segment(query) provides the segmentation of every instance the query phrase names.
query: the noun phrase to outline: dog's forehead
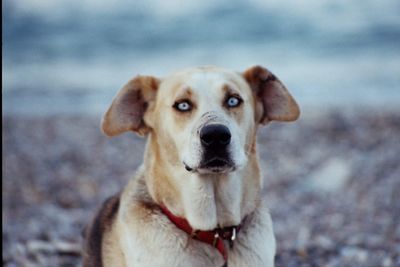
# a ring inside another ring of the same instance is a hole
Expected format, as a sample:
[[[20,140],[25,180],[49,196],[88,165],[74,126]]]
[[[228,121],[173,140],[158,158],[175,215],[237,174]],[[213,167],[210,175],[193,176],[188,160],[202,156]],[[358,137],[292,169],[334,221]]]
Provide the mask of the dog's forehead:
[[[217,93],[221,92],[217,89],[221,89],[225,86],[228,86],[239,91],[245,92],[247,89],[247,84],[239,73],[215,67],[200,67],[202,68],[189,69],[178,72],[167,77],[162,81],[160,91],[170,96],[174,96],[183,90],[189,89],[194,92],[200,94]]]

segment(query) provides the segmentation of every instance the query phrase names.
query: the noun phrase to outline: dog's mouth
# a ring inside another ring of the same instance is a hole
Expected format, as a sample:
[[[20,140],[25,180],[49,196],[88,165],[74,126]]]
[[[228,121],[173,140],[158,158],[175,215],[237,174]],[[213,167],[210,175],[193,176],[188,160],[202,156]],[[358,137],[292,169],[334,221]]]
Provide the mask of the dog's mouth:
[[[235,164],[229,159],[224,158],[220,157],[214,157],[205,161],[202,161],[198,167],[192,167],[188,165],[184,162],[185,169],[190,172],[195,172],[203,174],[210,173],[225,173],[230,172],[235,170]]]

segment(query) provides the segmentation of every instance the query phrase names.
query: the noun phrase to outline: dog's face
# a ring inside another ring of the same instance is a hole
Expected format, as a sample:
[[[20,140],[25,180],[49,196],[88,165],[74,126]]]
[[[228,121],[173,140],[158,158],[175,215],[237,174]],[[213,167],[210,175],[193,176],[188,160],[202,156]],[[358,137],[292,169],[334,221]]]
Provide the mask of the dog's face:
[[[164,160],[176,167],[185,168],[190,172],[202,174],[231,172],[242,168],[247,162],[249,154],[255,141],[255,132],[259,123],[264,124],[270,120],[281,120],[288,121],[297,119],[299,111],[296,103],[286,89],[278,79],[266,69],[256,66],[242,74],[214,67],[209,67],[190,69],[172,75],[162,80],[147,76],[140,76],[132,80],[119,92],[103,119],[103,131],[110,136],[116,135],[125,131],[132,130],[143,134],[151,131],[156,137],[159,148],[169,155]]]
[[[175,74],[167,78],[160,85],[155,103],[154,112],[145,117],[147,121],[158,135],[157,138],[162,146],[170,146],[173,151],[169,154],[176,154],[179,166],[191,172],[202,174],[228,172],[239,169],[245,165],[247,159],[246,152],[255,129],[253,104],[254,100],[250,87],[239,74],[214,68],[202,68],[189,70]]]

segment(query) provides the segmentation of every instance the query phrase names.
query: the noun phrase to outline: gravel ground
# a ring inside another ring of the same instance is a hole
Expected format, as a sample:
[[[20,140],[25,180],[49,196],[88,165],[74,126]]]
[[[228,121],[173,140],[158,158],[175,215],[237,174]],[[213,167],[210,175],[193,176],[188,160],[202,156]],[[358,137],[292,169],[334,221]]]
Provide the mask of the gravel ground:
[[[264,191],[269,202],[278,244],[276,266],[327,266],[331,267],[362,266],[400,266],[400,113],[356,109],[351,111],[305,112],[303,118],[295,123],[287,124],[273,123],[259,132],[259,150],[265,178]],[[3,266],[80,266],[81,231],[100,203],[108,196],[120,190],[140,163],[144,147],[144,140],[130,133],[113,139],[105,138],[99,131],[99,117],[58,116],[45,117],[3,116],[3,209],[2,213],[3,231]]]

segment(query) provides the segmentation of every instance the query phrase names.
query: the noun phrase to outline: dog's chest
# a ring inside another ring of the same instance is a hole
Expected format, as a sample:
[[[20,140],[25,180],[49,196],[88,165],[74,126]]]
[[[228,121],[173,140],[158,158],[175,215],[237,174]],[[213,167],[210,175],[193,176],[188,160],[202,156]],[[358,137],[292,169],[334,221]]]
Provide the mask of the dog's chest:
[[[226,262],[219,250],[209,244],[193,239],[186,233],[179,229],[160,214],[157,217],[156,222],[143,225],[139,231],[126,225],[123,230],[124,234],[121,238],[121,248],[125,257],[128,266],[213,266],[217,267],[226,266],[232,267],[247,266],[274,266],[269,264],[270,258],[269,254],[273,255],[275,249],[274,244],[273,237],[261,228],[247,229],[239,234],[231,249],[227,241],[225,245],[228,258]],[[256,235],[268,237],[260,242],[260,238],[251,238]],[[257,235],[256,231],[261,231]]]

